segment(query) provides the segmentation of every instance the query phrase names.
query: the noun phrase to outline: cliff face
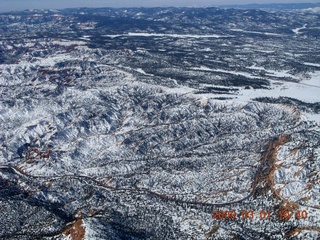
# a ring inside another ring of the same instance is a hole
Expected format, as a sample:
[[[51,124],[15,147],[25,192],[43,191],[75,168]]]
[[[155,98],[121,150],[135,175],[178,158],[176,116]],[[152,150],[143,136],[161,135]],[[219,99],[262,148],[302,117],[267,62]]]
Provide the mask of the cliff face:
[[[195,13],[181,13],[182,9],[142,10],[144,21],[138,20],[137,9],[128,10],[128,16],[121,10],[105,9],[95,15],[87,9],[86,17],[67,10],[57,13],[46,12],[5,14],[1,15],[3,25],[11,24],[12,29],[2,28],[2,58],[0,84],[0,239],[236,239],[316,239],[319,235],[319,125],[305,118],[306,105],[296,100],[294,105],[264,103],[251,100],[253,91],[272,92],[293,84],[300,84],[298,78],[270,74],[273,64],[256,60],[250,46],[235,54],[231,64],[230,57],[238,44],[253,41],[281,43],[286,39],[292,39],[291,45],[297,38],[277,29],[269,29],[282,36],[254,32],[261,28],[253,23],[246,33],[229,29],[234,19],[249,15],[258,20],[260,15],[280,25],[282,17],[288,17],[287,29],[298,24],[289,13],[270,13],[251,11],[229,10],[233,17],[222,15],[228,10],[206,9],[194,9]],[[106,23],[116,15],[115,26],[129,27],[125,23],[129,18],[136,21],[129,29],[142,28],[150,16],[159,16],[150,22],[159,27],[165,20],[167,29],[157,33],[130,33],[115,28],[106,36],[97,36],[113,25]],[[215,34],[206,27],[204,11],[214,12],[215,19],[221,18],[219,33]],[[169,14],[187,16],[179,25],[169,25],[165,17]],[[318,67],[309,64],[310,69],[303,70],[290,66],[299,76],[314,73]],[[305,32],[306,39],[317,47],[312,32]],[[149,38],[166,49],[151,49]],[[202,30],[193,29],[191,19],[196,19]],[[215,50],[221,59],[209,67],[215,57]],[[314,19],[316,15],[310,14],[303,20]],[[316,98],[311,90],[309,99]],[[55,26],[52,32],[48,32],[50,26]],[[259,61],[264,70],[256,66]],[[299,49],[306,49],[302,43]],[[239,37],[237,41],[231,33]],[[279,71],[289,66],[281,66]]]

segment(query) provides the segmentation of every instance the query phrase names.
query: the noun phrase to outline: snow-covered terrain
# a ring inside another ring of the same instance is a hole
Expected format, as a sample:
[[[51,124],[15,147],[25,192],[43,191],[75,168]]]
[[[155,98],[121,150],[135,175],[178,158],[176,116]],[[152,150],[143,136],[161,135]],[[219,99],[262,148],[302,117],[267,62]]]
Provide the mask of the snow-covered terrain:
[[[162,9],[71,9],[60,11],[43,11],[39,10],[0,14],[0,45],[0,239],[281,239],[316,239],[320,237],[319,183],[320,141],[320,76],[318,30],[319,18],[315,13],[269,12],[250,10],[203,8],[166,8]],[[237,216],[231,220],[227,214],[215,215],[216,211],[232,212]],[[271,218],[262,218],[264,212],[269,214]]]
[[[180,38],[197,38],[195,39],[202,38],[216,38],[227,37],[231,37],[229,36],[211,35],[201,35],[183,34],[165,34],[147,33],[129,33],[125,35],[105,35],[105,37],[115,38],[116,37],[154,37],[161,37]]]

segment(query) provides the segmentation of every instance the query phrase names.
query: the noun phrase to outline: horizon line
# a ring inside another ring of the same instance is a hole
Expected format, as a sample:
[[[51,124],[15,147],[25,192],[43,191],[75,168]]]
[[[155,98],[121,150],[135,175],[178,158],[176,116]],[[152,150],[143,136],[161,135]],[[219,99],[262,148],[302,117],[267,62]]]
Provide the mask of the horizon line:
[[[144,8],[142,9],[163,8],[222,8],[220,7],[226,8],[230,7],[231,8],[238,6],[240,7],[243,6],[260,6],[281,5],[302,5],[306,4],[315,5],[319,4],[320,6],[320,1],[318,2],[302,2],[282,3],[278,3],[274,2],[268,3],[247,3],[221,4],[210,5],[198,6],[194,5],[186,6],[145,6],[123,7],[110,7],[106,6],[104,7],[100,6],[94,7],[91,6],[71,7],[47,8],[27,8],[22,10],[0,11],[1,15],[3,13],[13,13],[29,11],[42,11],[46,10],[57,11],[63,10],[80,9],[131,9]]]

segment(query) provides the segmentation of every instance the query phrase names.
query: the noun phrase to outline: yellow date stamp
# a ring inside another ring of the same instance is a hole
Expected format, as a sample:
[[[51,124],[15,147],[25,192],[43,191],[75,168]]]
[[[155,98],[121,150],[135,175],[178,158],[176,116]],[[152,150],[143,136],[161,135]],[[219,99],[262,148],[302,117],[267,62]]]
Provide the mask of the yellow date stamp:
[[[269,220],[273,217],[277,217],[281,220],[288,221],[291,219],[307,219],[308,217],[308,212],[305,210],[292,211],[288,210],[280,210],[275,213],[274,213],[269,210],[262,210],[258,211],[250,210],[242,210],[237,212],[236,210],[214,210],[212,213],[212,219],[217,220],[231,220],[244,219],[252,220],[254,219]]]

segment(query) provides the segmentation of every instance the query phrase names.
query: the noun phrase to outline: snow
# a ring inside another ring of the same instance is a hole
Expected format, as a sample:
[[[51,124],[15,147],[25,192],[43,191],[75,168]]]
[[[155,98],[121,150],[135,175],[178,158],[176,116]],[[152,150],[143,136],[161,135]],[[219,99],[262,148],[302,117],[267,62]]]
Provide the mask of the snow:
[[[163,87],[164,90],[168,93],[173,93],[184,94],[188,94],[188,93],[190,94],[196,91],[196,89],[185,86],[180,86],[182,87],[171,88]]]
[[[91,37],[90,35],[85,35],[79,38],[80,39],[85,41],[89,41]]]
[[[320,71],[312,74],[310,80],[304,80],[299,83],[289,82],[284,82],[272,81],[272,89],[241,89],[241,94],[237,97],[245,101],[249,101],[254,98],[261,97],[274,97],[276,98],[281,96],[295,98],[299,100],[311,103],[320,102],[319,87],[320,89]],[[244,76],[250,78],[258,78],[250,73],[224,70],[220,69],[212,69],[202,66],[198,68],[191,68],[194,70],[227,73]],[[285,71],[268,71],[266,75],[272,77],[277,77],[281,78],[286,77],[292,77],[294,76]],[[251,66],[250,69],[265,70],[261,67]]]
[[[309,8],[304,10],[307,11],[311,11],[309,12],[319,13],[320,11],[320,7],[316,7],[314,8]]]
[[[272,33],[265,32],[249,31],[241,29],[230,29],[231,31],[240,32],[248,33],[259,34],[274,36],[283,36],[282,34]]]
[[[194,70],[207,71],[215,71],[207,67],[203,66],[199,67],[201,68],[191,68]]]
[[[104,35],[103,37],[115,38],[125,36],[123,35]]]
[[[248,69],[261,70],[265,70],[265,68],[263,67],[257,67],[255,63],[254,65],[253,65],[249,67],[247,67]]]
[[[80,41],[54,41],[51,43],[63,46],[79,45],[86,45],[86,42]]]
[[[320,87],[320,71],[317,72],[311,73],[310,75],[310,79],[304,80],[300,83],[305,84],[311,86],[315,86]]]
[[[241,89],[238,98],[245,101],[249,101],[254,98],[265,97],[274,97],[272,98],[285,97],[294,98],[309,103],[320,102],[319,87],[311,86],[298,83],[289,82],[285,82],[284,84],[283,82],[281,87],[273,85],[273,88],[269,90],[270,89]]]
[[[294,166],[289,167],[291,168],[280,168],[276,170],[274,175],[274,179],[276,183],[284,183],[290,180],[290,178],[293,178],[293,175],[298,172],[299,172],[300,168],[301,167]]]
[[[306,80],[301,83],[287,82],[283,82],[273,81],[271,89],[249,89],[239,88],[239,94],[236,93],[232,94],[215,94],[211,93],[201,94],[192,94],[198,90],[196,89],[181,85],[175,88],[170,88],[162,87],[169,93],[191,94],[198,97],[209,98],[224,97],[228,98],[232,97],[237,99],[237,101],[247,102],[251,102],[253,98],[266,97],[274,97],[272,98],[285,97],[294,98],[299,100],[305,102],[311,103],[320,102],[319,86],[309,84],[305,84],[305,82],[312,83],[319,83],[320,79],[315,76],[315,77],[310,80]],[[220,70],[213,70],[203,66],[199,68],[192,68],[195,70],[209,71],[230,73],[234,74],[243,75],[249,77],[253,77],[248,74],[239,72]],[[308,119],[318,121],[320,120],[320,115],[316,114],[311,114],[303,113]],[[282,76],[285,74],[278,72],[278,76]],[[217,87],[216,85],[205,85],[208,86],[212,86]]]
[[[57,63],[64,61],[80,60],[76,57],[73,57],[68,54],[58,54],[60,55],[55,55],[45,58],[41,58],[37,59],[37,61],[32,63],[25,61],[21,61],[19,64],[20,67],[24,67],[29,68],[33,66],[39,66],[37,65],[44,66],[53,66]],[[6,65],[10,67],[12,66],[10,65]]]
[[[320,64],[312,63],[305,62],[302,64],[312,66],[320,67]]]
[[[300,34],[300,30],[306,29],[307,25],[308,24],[304,24],[304,26],[299,28],[292,29],[292,31],[296,34]]]
[[[13,48],[13,46],[9,45],[5,45],[5,48],[8,50],[12,50]],[[0,42],[0,45],[4,45],[4,43],[2,42]]]
[[[237,99],[237,101],[249,102],[253,100],[251,99],[262,97],[271,97],[276,98],[283,97],[294,98],[299,100],[305,102],[311,103],[320,102],[320,72],[315,72],[310,75],[310,79],[305,79],[298,83],[292,82],[281,82],[273,80],[266,78],[271,81],[271,89],[248,89],[240,88],[239,96],[237,93],[231,94],[214,94],[210,93],[206,94],[197,94],[198,97],[210,98],[223,97],[228,98],[232,97]],[[197,68],[192,68],[193,70],[204,71],[227,73],[231,74],[240,75],[250,78],[257,78],[249,73],[234,71],[230,71],[219,69],[211,69],[205,66],[202,66]],[[248,69],[263,70],[267,71],[266,76],[283,78],[284,77],[288,77],[293,78],[294,76],[290,74],[286,71],[275,71],[267,70],[262,67],[257,67],[254,65]],[[303,111],[302,116],[312,121],[320,122],[320,114],[303,113]],[[172,89],[171,91],[175,91],[185,93],[191,93],[196,92],[196,89],[182,87],[184,88],[180,91],[179,88]],[[216,87],[216,85],[207,85],[207,87],[213,86]]]
[[[146,33],[127,33],[129,34],[115,35],[104,35],[104,37],[116,38],[117,37],[164,37],[183,38],[198,38],[196,39],[203,38],[218,38],[229,37],[231,36],[225,35],[226,36],[214,34],[208,35],[202,35],[184,34],[164,34]]]
[[[155,76],[153,74],[149,74],[144,71],[143,69],[139,68],[137,69],[136,70],[136,71],[144,75],[151,76]]]
[[[206,48],[201,51],[208,52],[214,51],[210,48]]]
[[[289,71],[270,71],[270,69],[266,75],[269,76],[273,76],[281,78],[289,78],[294,77],[289,73],[287,72]]]
[[[303,112],[302,115],[307,119],[311,121],[314,121],[320,123],[320,114],[308,113]]]
[[[83,221],[82,225],[85,229],[85,239],[93,239],[97,233],[97,232],[93,230],[96,228],[90,226],[93,225],[93,226],[97,225],[92,219],[88,218],[87,219],[83,219]]]

